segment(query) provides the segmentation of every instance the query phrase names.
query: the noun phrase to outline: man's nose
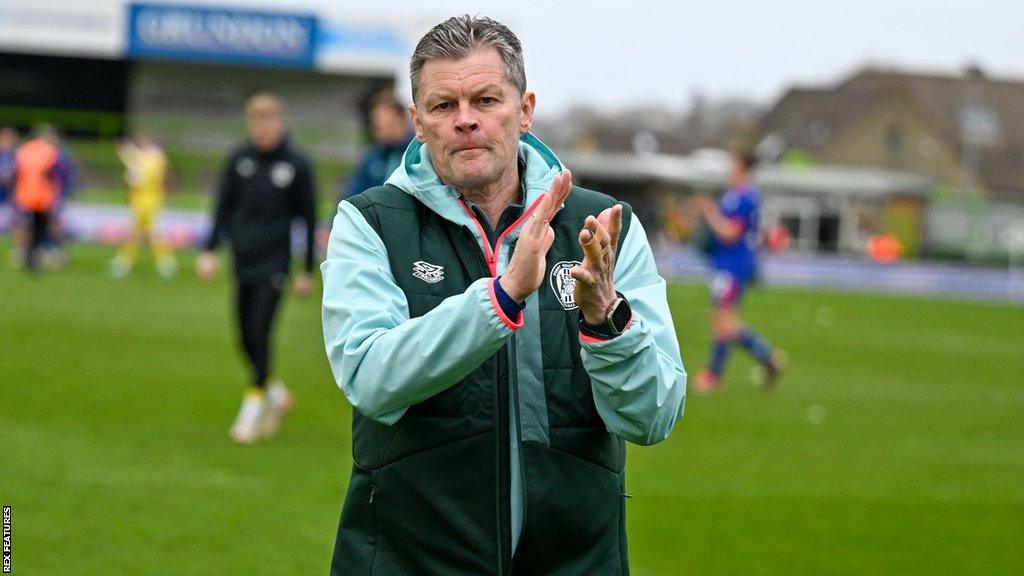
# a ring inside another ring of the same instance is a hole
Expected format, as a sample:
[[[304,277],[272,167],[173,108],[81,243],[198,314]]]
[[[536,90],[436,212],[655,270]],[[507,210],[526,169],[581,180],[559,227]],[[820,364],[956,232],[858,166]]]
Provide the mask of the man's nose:
[[[455,121],[455,127],[457,132],[464,133],[469,133],[473,132],[479,128],[479,123],[475,113],[468,104],[460,104],[458,112]]]

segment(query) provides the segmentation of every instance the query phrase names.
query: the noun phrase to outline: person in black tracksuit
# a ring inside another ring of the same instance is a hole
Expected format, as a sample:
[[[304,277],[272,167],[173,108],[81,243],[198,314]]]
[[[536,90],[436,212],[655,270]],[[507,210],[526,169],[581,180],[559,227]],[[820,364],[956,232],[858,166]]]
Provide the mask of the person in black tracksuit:
[[[281,417],[292,403],[290,392],[278,381],[271,382],[270,335],[275,315],[288,278],[291,261],[291,229],[294,218],[301,218],[305,225],[305,268],[295,279],[294,291],[303,298],[311,291],[314,261],[315,203],[314,175],[306,157],[289,142],[285,132],[283,104],[277,97],[262,93],[252,98],[247,108],[250,140],[230,155],[221,177],[211,233],[197,262],[197,271],[203,279],[213,278],[217,265],[215,251],[224,237],[228,240],[234,262],[237,312],[242,346],[252,369],[252,386],[247,393],[231,434],[236,443],[248,444],[275,431]]]

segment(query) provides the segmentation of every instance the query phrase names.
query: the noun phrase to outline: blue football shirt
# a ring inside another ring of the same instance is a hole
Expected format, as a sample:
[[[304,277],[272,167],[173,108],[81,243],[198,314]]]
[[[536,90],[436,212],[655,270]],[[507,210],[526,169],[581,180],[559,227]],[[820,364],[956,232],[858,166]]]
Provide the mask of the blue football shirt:
[[[757,271],[757,236],[759,224],[760,198],[758,191],[750,186],[728,189],[719,200],[718,205],[720,211],[727,218],[743,226],[743,232],[739,240],[727,244],[712,234],[710,250],[712,265],[716,270],[728,272],[736,276],[740,281],[748,281]]]

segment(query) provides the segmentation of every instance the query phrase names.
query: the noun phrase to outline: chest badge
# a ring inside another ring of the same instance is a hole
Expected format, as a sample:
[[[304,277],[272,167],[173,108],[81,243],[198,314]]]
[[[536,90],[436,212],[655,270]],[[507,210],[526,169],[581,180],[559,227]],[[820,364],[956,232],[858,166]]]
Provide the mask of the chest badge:
[[[444,270],[443,266],[436,265],[423,261],[418,261],[413,263],[413,276],[430,284],[436,284],[444,279]]]
[[[257,167],[255,162],[252,158],[244,157],[238,160],[235,167],[238,174],[244,178],[250,178],[256,171]]]
[[[551,288],[559,302],[565,310],[572,310],[578,308],[574,296],[575,281],[570,274],[570,269],[582,263],[579,261],[564,261],[556,263],[552,268],[549,281]]]
[[[271,177],[275,185],[279,188],[285,188],[291,184],[295,175],[295,169],[292,164],[285,162],[278,162],[273,167],[271,171]]]

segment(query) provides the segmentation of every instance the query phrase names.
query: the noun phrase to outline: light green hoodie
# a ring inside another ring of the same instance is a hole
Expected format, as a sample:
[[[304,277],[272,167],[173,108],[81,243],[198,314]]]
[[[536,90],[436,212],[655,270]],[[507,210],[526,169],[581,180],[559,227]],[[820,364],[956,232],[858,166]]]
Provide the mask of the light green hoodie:
[[[488,289],[493,279],[476,280],[464,293],[449,298],[423,316],[411,320],[406,297],[393,278],[384,243],[355,207],[343,200],[335,218],[326,259],[321,267],[324,279],[323,320],[326,351],[337,383],[357,411],[377,421],[391,426],[403,416],[407,408],[447,389],[493,354],[510,338],[515,338],[516,380],[510,388],[510,403],[519,413],[511,422],[512,542],[517,542],[521,528],[523,503],[517,439],[547,443],[548,427],[539,333],[540,322],[537,292],[527,298],[520,324],[510,323],[495,306]],[[591,378],[595,406],[609,430],[627,441],[647,446],[665,439],[683,413],[686,378],[667,301],[664,280],[659,276],[641,223],[634,216],[617,257],[614,278],[616,289],[624,294],[635,314],[628,330],[610,341],[581,343],[581,361]],[[428,148],[414,140],[407,148],[401,165],[386,183],[406,191],[443,218],[471,229],[481,245],[487,241],[459,201],[460,192],[442,183],[431,165]],[[527,207],[548,190],[554,177],[565,169],[553,152],[529,132],[520,138],[519,156],[526,166],[522,179]],[[518,228],[508,232],[494,252],[494,268],[500,277],[508,264],[510,247],[520,233]]]

